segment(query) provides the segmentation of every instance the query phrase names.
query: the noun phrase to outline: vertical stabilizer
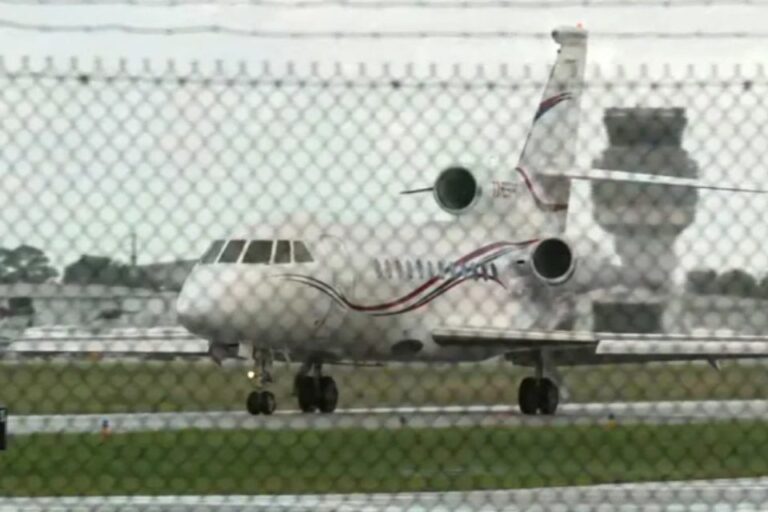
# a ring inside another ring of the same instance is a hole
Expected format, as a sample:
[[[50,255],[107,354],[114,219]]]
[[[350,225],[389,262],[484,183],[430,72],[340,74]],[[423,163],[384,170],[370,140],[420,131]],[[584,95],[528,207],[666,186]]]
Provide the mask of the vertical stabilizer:
[[[580,114],[580,102],[583,89],[587,47],[587,31],[581,28],[564,27],[553,30],[553,38],[560,46],[556,60],[545,88],[542,100],[535,114],[517,169],[528,186],[539,209],[554,214],[554,230],[561,232],[565,229],[570,193],[570,179],[562,177],[544,176],[537,171],[566,171],[574,168],[575,164]]]

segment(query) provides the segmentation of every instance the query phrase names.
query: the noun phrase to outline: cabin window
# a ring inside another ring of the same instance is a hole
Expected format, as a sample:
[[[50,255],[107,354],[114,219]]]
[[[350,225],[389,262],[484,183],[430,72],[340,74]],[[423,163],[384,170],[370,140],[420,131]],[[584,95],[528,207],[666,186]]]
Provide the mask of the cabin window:
[[[417,258],[416,263],[416,272],[419,279],[423,279],[425,277],[424,272],[424,266],[421,260]]]
[[[384,277],[383,269],[380,261],[375,259],[374,258],[373,263],[374,269],[377,277],[381,279],[382,278]]]
[[[304,243],[299,241],[293,242],[294,258],[295,263],[305,263],[314,261],[311,254]]]
[[[258,240],[251,242],[246,251],[243,259],[243,263],[252,264],[257,264],[259,263],[264,264],[269,263],[272,251],[273,241]]]
[[[406,275],[406,279],[411,280],[413,279],[414,275],[413,263],[411,260],[407,260],[405,264]]]
[[[384,265],[384,273],[386,278],[391,280],[393,276],[392,271],[392,265],[390,261],[389,260],[385,260]]]
[[[281,240],[276,243],[276,246],[274,260],[274,264],[282,264],[291,263],[290,242],[286,240]]]
[[[231,240],[227,245],[221,255],[219,259],[219,263],[236,263],[239,259],[244,247],[245,247],[246,241],[244,240]]]
[[[201,258],[200,262],[204,264],[210,264],[215,262],[221,251],[223,247],[225,242],[222,240],[217,240],[212,243],[204,254]]]
[[[395,268],[396,278],[399,279],[403,279],[404,274],[402,262],[398,259],[396,259],[395,262]]]

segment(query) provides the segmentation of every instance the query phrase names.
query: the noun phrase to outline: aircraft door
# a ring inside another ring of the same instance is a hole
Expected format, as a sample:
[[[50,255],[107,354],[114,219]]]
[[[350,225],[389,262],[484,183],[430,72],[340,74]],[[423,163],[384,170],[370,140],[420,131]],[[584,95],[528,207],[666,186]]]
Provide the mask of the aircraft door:
[[[341,239],[335,236],[326,234],[322,236],[317,247],[317,259],[322,269],[323,280],[335,290],[341,296],[351,299],[354,293],[355,275],[349,252]],[[316,314],[318,315],[316,336],[321,339],[331,337],[341,326],[348,311],[347,307],[343,305],[339,299],[327,296],[316,305]]]

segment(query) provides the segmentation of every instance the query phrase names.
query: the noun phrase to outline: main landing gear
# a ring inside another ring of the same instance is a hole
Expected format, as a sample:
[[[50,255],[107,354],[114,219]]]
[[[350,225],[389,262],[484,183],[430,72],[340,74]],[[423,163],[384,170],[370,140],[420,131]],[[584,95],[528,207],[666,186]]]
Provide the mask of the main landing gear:
[[[525,377],[520,385],[518,398],[521,412],[526,415],[534,415],[538,413],[545,415],[552,415],[555,413],[559,403],[559,391],[558,387],[552,380],[545,378]]]
[[[536,363],[536,377],[525,377],[519,387],[518,401],[521,412],[525,415],[534,415],[538,413],[544,415],[552,415],[556,412],[559,402],[559,389],[556,383],[551,379],[544,377],[544,354],[539,354]]]
[[[337,386],[333,378],[329,376],[322,375],[322,365],[318,362],[308,363],[303,365],[299,373],[295,376],[294,386],[300,410],[305,413],[311,413],[317,411],[324,413],[331,413],[335,411],[338,402],[339,394]]]
[[[267,385],[273,382],[271,373],[273,360],[271,352],[254,348],[253,357],[256,364],[256,371],[248,371],[248,376],[256,382],[257,389],[248,394],[246,406],[248,412],[253,415],[263,414],[268,415],[273,414],[276,409],[276,401],[273,393],[266,389]]]

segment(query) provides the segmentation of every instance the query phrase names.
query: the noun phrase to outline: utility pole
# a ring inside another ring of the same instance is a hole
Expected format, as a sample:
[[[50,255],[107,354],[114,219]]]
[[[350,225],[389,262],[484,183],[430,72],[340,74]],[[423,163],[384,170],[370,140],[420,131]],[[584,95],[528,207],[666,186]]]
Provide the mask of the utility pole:
[[[137,238],[135,230],[132,230],[130,235],[131,243],[131,248],[130,263],[132,268],[135,268],[137,265]]]

